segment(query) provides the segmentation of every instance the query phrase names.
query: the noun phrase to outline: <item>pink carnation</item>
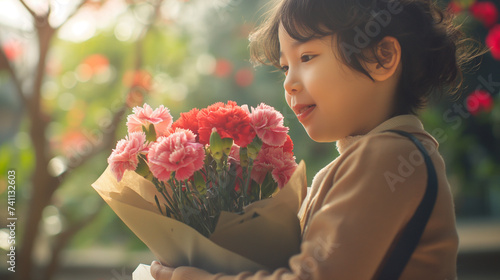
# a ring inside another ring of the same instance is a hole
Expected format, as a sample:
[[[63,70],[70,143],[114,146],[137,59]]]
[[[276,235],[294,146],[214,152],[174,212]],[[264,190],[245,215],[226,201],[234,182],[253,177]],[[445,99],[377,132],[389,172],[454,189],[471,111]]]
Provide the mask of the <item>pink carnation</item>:
[[[157,137],[164,136],[168,135],[168,130],[172,124],[172,117],[170,114],[169,109],[162,105],[158,108],[154,110],[147,104],[144,104],[142,108],[140,107],[133,107],[133,113],[127,117],[127,124],[129,133],[137,131],[142,131],[143,126],[149,128],[150,124],[153,124],[156,132]]]
[[[252,108],[252,112],[250,115],[251,120],[251,124],[255,130],[258,137],[266,144],[273,146],[281,146],[286,142],[287,138],[287,134],[289,129],[283,125],[283,115],[272,107],[262,103],[256,108]]]
[[[110,166],[112,172],[120,182],[124,174],[125,170],[136,170],[138,163],[138,158],[139,154],[147,151],[148,147],[145,142],[146,142],[146,135],[142,132],[132,132],[126,138],[119,141],[116,147],[111,154],[108,159],[108,163]]]
[[[203,167],[205,156],[205,150],[203,145],[195,141],[196,137],[192,131],[178,128],[171,134],[167,137],[161,137],[151,145],[148,155],[148,160],[150,169],[154,176],[160,180],[166,181],[170,178],[171,172],[175,172],[175,178],[178,180],[185,180],[190,178],[195,172]]]
[[[260,184],[262,184],[264,180],[267,173],[270,172],[275,182],[277,182],[280,189],[288,182],[298,164],[295,162],[295,158],[292,153],[284,152],[282,148],[278,147],[266,147],[261,150],[258,155],[253,167],[251,176],[253,180]]]

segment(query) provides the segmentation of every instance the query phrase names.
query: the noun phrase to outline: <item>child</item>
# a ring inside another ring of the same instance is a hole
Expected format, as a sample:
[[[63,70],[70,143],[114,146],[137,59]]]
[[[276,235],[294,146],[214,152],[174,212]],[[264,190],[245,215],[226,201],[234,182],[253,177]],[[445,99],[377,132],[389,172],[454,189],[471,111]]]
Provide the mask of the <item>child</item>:
[[[216,275],[191,267],[169,268],[154,262],[151,271],[156,279],[355,279],[456,279],[456,262],[458,242],[452,197],[446,176],[445,165],[437,149],[438,142],[425,131],[416,114],[432,92],[460,81],[462,64],[474,56],[467,47],[463,47],[463,35],[452,23],[450,17],[429,0],[280,0],[267,19],[251,36],[251,53],[254,61],[273,64],[285,73],[285,98],[310,137],[317,142],[336,142],[340,156],[321,170],[313,180],[310,193],[299,214],[303,228],[301,252],[290,258],[289,267],[268,272],[260,271],[255,274],[244,272],[236,276]]]

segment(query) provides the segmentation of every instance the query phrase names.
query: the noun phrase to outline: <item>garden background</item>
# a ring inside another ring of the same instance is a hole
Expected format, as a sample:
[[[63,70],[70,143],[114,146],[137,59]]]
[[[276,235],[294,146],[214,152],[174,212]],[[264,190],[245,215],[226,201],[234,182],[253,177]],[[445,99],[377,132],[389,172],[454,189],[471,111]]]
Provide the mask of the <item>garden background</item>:
[[[259,21],[267,1],[249,0],[1,0],[0,6],[0,276],[4,279],[130,279],[130,273],[139,262],[149,263],[153,258],[146,248],[117,217],[90,186],[106,168],[106,160],[117,140],[125,135],[124,119],[131,109],[146,102],[154,107],[163,104],[169,108],[174,118],[194,107],[202,108],[217,101],[231,100],[252,106],[265,102],[282,112],[295,144],[294,152],[298,160],[306,160],[309,182],[317,171],[338,155],[334,144],[319,144],[310,140],[283,99],[283,74],[267,66],[253,68],[249,61],[248,34]],[[499,279],[500,243],[500,24],[498,13],[500,1],[455,0],[438,2],[454,11],[465,32],[492,50],[482,57],[478,69],[465,74],[465,86],[459,98],[443,97],[434,101],[420,114],[425,126],[440,142],[454,196],[461,243],[458,269],[460,279]],[[11,231],[7,226],[9,217],[17,217],[15,234],[16,273],[8,271],[9,238]],[[8,205],[8,171],[15,172],[15,204]],[[15,206],[15,215],[8,215],[7,206]]]

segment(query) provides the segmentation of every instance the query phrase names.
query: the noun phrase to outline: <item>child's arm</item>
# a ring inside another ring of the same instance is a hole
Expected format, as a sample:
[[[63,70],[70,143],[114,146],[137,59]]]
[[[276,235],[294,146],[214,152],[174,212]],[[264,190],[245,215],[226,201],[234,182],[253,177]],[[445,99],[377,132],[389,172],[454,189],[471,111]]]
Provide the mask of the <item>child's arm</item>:
[[[248,280],[271,279],[372,279],[380,268],[382,262],[393,242],[413,214],[422,197],[426,187],[427,173],[425,164],[413,165],[402,167],[416,149],[413,144],[400,136],[389,134],[380,134],[373,136],[367,136],[357,142],[341,156],[340,160],[324,178],[318,192],[312,197],[314,214],[308,224],[301,247],[301,253],[290,258],[290,270],[279,269],[271,273],[262,271],[255,274],[243,273],[236,276],[213,275],[195,268],[183,267],[173,270],[172,279],[214,279],[223,280],[244,279]],[[387,181],[392,175],[397,175],[401,181]],[[424,274],[435,276],[432,271],[422,269]],[[453,246],[453,244],[438,244],[438,246]],[[441,257],[439,251],[432,258]],[[435,259],[422,260],[432,263]]]

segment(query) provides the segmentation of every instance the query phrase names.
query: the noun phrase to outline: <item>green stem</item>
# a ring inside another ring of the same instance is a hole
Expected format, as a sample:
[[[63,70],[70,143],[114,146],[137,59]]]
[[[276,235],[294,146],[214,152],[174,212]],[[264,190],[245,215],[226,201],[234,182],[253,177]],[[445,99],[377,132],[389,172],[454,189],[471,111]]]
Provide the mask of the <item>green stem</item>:
[[[180,216],[180,211],[176,205],[177,205],[174,200],[166,190],[165,184],[162,181],[161,185],[162,183],[163,188],[161,193],[166,201],[168,203],[172,213],[174,214],[175,219],[179,220]],[[175,198],[175,195],[174,196]]]
[[[244,205],[247,205],[248,203],[248,189],[250,184],[251,178],[251,174],[253,167],[253,159],[249,157],[249,161],[246,181],[244,185],[244,190],[243,195],[244,201]]]
[[[163,212],[159,203],[158,198],[155,194],[155,201],[158,208],[161,214],[163,215]]]

